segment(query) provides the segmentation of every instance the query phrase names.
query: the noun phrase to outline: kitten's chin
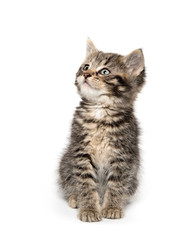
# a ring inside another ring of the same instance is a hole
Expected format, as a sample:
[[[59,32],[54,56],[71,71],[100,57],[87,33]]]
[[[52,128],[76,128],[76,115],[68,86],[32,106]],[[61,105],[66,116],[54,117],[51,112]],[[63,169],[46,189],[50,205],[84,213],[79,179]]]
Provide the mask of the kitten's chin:
[[[97,102],[99,97],[101,94],[101,90],[95,89],[88,84],[89,83],[84,82],[78,89],[78,91],[81,97],[82,97],[88,100],[93,102]]]
[[[82,84],[81,87],[78,88],[78,92],[82,99],[86,100],[94,104],[99,104],[109,107],[117,108],[116,107],[124,106],[125,105],[121,98],[110,97],[110,96],[103,91],[103,89],[95,89],[91,87],[87,84]]]
[[[101,93],[101,90],[93,88],[88,81],[85,80],[83,76],[79,76],[77,79],[77,84],[78,92],[82,98],[83,98],[89,101],[93,102],[97,102],[98,99]]]

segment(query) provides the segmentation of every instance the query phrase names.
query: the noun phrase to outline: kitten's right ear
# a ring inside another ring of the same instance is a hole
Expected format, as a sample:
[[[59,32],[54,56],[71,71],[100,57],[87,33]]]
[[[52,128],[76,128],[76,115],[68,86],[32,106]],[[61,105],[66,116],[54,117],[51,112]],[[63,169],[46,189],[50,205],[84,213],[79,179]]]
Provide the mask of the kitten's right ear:
[[[123,60],[127,69],[127,73],[131,76],[137,77],[135,76],[137,76],[143,71],[144,67],[144,58],[143,53],[141,49],[138,49],[134,51],[128,55],[124,57],[123,56]]]
[[[91,40],[90,39],[89,37],[87,40],[86,52],[86,56],[87,56],[95,52],[98,52],[97,48],[95,46]]]

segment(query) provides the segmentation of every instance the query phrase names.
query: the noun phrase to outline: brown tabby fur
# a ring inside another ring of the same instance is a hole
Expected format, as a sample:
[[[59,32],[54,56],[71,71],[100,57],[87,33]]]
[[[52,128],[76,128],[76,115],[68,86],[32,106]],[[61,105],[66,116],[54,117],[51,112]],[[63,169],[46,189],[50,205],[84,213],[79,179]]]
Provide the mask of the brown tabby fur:
[[[87,47],[87,55],[85,60],[77,73],[75,84],[82,99],[80,105],[75,112],[72,124],[70,143],[66,151],[61,160],[59,169],[60,177],[60,184],[71,208],[79,208],[79,220],[92,222],[99,221],[103,218],[117,219],[122,217],[124,208],[127,202],[135,194],[138,184],[137,176],[140,164],[139,156],[138,141],[139,130],[133,109],[133,104],[138,92],[140,91],[143,85],[145,76],[144,59],[142,51],[139,49],[126,56],[98,51],[92,42],[88,38]],[[106,75],[101,74],[101,69],[107,69],[111,72]],[[83,69],[86,63],[90,66],[87,70]]]

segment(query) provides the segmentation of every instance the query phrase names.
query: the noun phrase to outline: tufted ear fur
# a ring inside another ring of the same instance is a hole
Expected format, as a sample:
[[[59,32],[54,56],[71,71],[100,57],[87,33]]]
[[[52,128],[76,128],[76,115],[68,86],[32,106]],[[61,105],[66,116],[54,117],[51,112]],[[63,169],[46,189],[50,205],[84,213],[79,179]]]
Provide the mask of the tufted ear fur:
[[[99,51],[97,49],[91,40],[88,38],[87,41],[86,53],[86,57],[87,56],[93,53]]]
[[[128,74],[133,77],[136,77],[143,71],[144,67],[144,58],[143,53],[141,49],[138,49],[134,51],[128,55],[123,57],[123,61],[126,67],[127,71]]]

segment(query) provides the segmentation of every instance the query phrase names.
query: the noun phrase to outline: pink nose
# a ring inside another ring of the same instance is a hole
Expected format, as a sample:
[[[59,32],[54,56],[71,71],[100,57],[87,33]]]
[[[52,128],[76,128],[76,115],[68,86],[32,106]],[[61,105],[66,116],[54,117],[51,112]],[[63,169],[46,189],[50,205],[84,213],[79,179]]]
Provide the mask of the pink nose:
[[[83,74],[85,78],[85,79],[91,76],[89,73],[85,73]]]

